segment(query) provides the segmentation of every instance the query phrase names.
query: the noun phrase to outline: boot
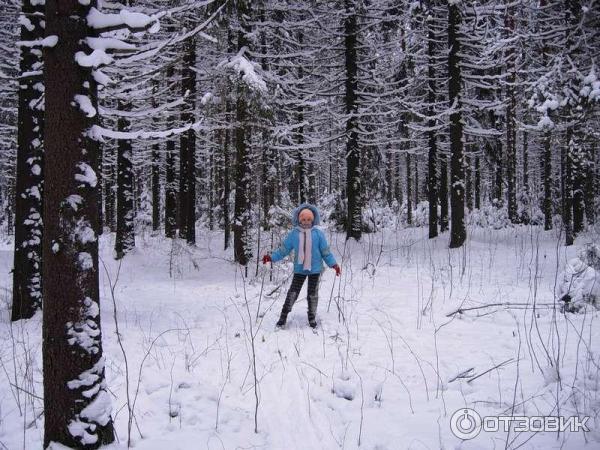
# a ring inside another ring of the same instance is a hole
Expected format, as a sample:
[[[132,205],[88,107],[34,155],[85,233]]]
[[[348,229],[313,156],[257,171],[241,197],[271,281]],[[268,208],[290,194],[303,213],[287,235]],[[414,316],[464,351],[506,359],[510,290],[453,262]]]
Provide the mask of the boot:
[[[308,319],[309,325],[312,329],[317,327],[316,317],[316,313],[318,302],[318,296],[316,295],[311,295],[307,297],[308,303]]]
[[[286,323],[288,313],[284,311],[282,311],[279,319],[277,323],[276,324],[277,327],[283,327]]]

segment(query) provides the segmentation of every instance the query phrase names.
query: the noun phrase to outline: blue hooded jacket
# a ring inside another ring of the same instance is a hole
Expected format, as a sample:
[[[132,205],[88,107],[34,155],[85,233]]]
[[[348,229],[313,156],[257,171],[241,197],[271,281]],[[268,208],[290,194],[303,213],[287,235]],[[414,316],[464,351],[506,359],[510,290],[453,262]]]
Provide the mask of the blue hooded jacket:
[[[314,227],[320,223],[319,212],[315,206],[307,203],[303,203],[292,212],[292,223],[294,227],[288,234],[279,248],[272,253],[271,257],[273,262],[277,262],[283,259],[294,249],[294,273],[303,274],[316,274],[321,273],[323,267],[322,263],[323,259],[329,267],[333,267],[337,263],[329,248],[325,235],[320,229]],[[298,261],[299,245],[299,213],[304,209],[310,209],[314,216],[313,226],[311,229],[312,245],[311,250],[312,254],[310,270],[304,270],[302,263]]]

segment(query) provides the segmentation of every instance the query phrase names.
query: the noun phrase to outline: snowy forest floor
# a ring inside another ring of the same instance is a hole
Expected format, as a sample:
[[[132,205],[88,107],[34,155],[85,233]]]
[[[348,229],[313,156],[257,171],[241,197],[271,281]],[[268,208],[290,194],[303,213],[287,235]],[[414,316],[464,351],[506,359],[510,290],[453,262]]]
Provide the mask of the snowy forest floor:
[[[472,229],[465,247],[449,251],[447,234],[429,241],[426,229],[409,229],[366,235],[360,243],[344,241],[344,235],[327,233],[333,250],[344,271],[340,280],[328,269],[321,278],[317,333],[307,327],[305,286],[284,330],[273,330],[290,281],[291,263],[285,262],[270,268],[251,264],[246,281],[222,247],[222,234],[198,230],[199,244],[193,248],[161,237],[138,236],[137,248],[120,263],[112,258],[114,235],[103,235],[100,244],[100,278],[103,339],[109,389],[113,395],[113,414],[119,442],[107,448],[126,448],[128,423],[127,386],[134,415],[131,432],[132,446],[139,449],[350,449],[359,447],[367,449],[596,448],[600,445],[600,312],[591,309],[585,314],[565,315],[553,308],[556,280],[567,259],[576,255],[576,246],[565,248],[556,231],[544,232],[538,228],[524,227],[504,230]],[[12,242],[6,237],[0,249],[0,449],[41,449],[43,441],[41,315],[10,325]],[[449,421],[454,412],[468,406],[483,416],[589,416],[589,432],[481,432],[476,438],[463,442],[452,434]],[[116,333],[111,282],[124,354]],[[459,308],[472,308],[492,304],[498,305],[446,316]],[[575,244],[589,242],[591,237],[582,234]],[[255,434],[255,397],[259,400]],[[256,392],[252,360],[256,363]],[[462,373],[471,378],[452,379]]]

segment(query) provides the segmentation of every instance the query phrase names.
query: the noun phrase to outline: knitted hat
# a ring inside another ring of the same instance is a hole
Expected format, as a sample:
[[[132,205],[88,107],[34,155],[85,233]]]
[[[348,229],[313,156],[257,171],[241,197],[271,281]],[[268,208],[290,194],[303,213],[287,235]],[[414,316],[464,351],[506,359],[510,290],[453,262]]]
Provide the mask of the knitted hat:
[[[302,220],[306,218],[311,220],[311,222],[314,221],[314,215],[312,211],[308,208],[304,208],[306,209],[302,209],[299,214],[299,220]]]

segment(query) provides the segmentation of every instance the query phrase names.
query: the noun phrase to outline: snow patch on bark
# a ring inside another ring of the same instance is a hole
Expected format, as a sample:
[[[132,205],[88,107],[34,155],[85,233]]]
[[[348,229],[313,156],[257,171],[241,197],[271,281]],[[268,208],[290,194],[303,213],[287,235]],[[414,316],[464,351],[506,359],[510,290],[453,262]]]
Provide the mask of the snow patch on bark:
[[[83,172],[75,175],[75,179],[80,182],[87,184],[91,187],[95,187],[97,184],[97,177],[95,171],[87,164],[83,162],[80,162],[77,167]]]
[[[96,109],[93,106],[91,101],[89,97],[85,95],[75,95],[74,99],[80,110],[89,118],[94,117],[97,113]]]

